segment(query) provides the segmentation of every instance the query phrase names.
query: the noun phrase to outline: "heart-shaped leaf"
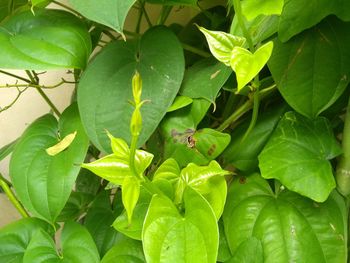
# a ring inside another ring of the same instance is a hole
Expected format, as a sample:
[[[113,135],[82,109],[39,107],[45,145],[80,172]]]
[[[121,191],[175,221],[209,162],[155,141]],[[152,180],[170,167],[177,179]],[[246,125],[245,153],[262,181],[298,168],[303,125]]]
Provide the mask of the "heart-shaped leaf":
[[[177,96],[174,101],[172,105],[168,108],[167,112],[171,112],[187,106],[191,104],[193,101],[190,97],[184,96]]]
[[[274,51],[268,64],[269,68],[281,94],[291,107],[303,115],[313,118],[333,104],[341,95],[347,86],[350,80],[350,53],[349,49],[350,41],[350,23],[343,22],[333,17],[325,20],[315,27],[304,32],[285,43],[281,43],[277,38],[274,42],[275,46]]]
[[[96,246],[88,231],[82,226],[74,222],[66,222],[61,237],[61,251],[57,252],[56,246],[51,236],[45,232],[39,231],[33,236],[23,257],[23,263],[41,262],[45,261],[54,262],[66,262],[79,263],[83,262],[90,263],[99,263],[100,260]]]
[[[216,59],[228,66],[230,66],[231,54],[232,50],[236,47],[238,46],[239,47],[243,46],[245,42],[245,38],[241,37],[238,37],[225,32],[219,31],[211,31],[206,29],[202,27],[198,27],[200,31],[204,34],[206,38],[211,52]]]
[[[350,9],[350,2],[347,0],[335,0],[331,1],[327,0],[310,1],[298,0],[285,0],[284,8],[280,18],[279,31],[279,38],[284,42],[288,40],[293,36],[303,31],[304,30],[313,26],[320,22],[322,19],[331,14],[335,14],[336,15],[343,20],[348,21],[350,20],[350,12],[347,11]]]
[[[161,27],[155,27],[146,32],[137,46],[137,43],[120,41],[112,43],[102,50],[90,64],[81,79],[78,91],[78,103],[83,123],[92,142],[101,150],[110,153],[109,141],[105,131],[107,130],[116,137],[121,138],[129,142],[131,138],[129,128],[130,121],[133,108],[128,101],[132,99],[131,81],[136,69],[140,74],[143,82],[142,99],[151,101],[143,105],[141,110],[143,126],[138,143],[139,147],[149,138],[156,128],[175,98],[182,80],[184,71],[184,60],[182,47],[175,35],[168,29]]]
[[[102,259],[101,263],[115,263],[117,258],[118,263],[144,263],[146,262],[144,256],[141,242],[128,238],[122,235],[119,235],[117,240],[115,244]]]
[[[184,216],[180,213],[170,199],[162,195],[157,195],[153,196],[145,221],[143,231],[143,245],[146,261],[150,263],[157,262],[161,263],[170,262],[176,262],[181,263],[190,262],[192,263],[215,262],[217,257],[218,243],[218,228],[215,216],[211,208],[204,198],[191,188],[187,188],[184,194],[185,209]]]
[[[231,251],[235,255],[245,255],[248,251],[250,257],[259,252],[257,245],[257,251],[249,252],[251,247],[244,244],[253,238],[258,239],[261,243],[264,263],[281,262],[299,262],[316,263],[325,262],[332,263],[347,262],[347,214],[344,199],[335,191],[325,203],[317,203],[292,192],[276,188],[277,193],[273,193],[268,182],[263,179],[257,174],[248,177],[236,178],[231,184],[223,216],[226,235]],[[236,262],[260,262],[258,261],[232,261]]]
[[[51,231],[53,230],[52,227],[45,222],[39,219],[33,218],[25,218],[10,224],[1,229],[0,230],[0,256],[1,262],[22,263],[23,261],[23,256],[32,237],[38,230]]]
[[[231,55],[230,64],[233,70],[235,71],[238,84],[237,90],[239,91],[255,77],[261,70],[265,65],[269,59],[272,53],[273,46],[273,42],[270,41],[262,46],[253,54],[245,48],[240,47],[236,47],[232,49]]]
[[[87,18],[107,26],[113,29],[122,34],[123,34],[123,28],[126,17],[129,11],[133,5],[137,0],[105,0],[98,2],[94,0],[87,0],[83,1],[77,0],[69,0],[74,9],[80,13]]]
[[[132,177],[127,177],[123,180],[122,189],[122,201],[126,211],[128,219],[128,222],[131,223],[133,212],[139,198],[140,194],[140,180],[134,176],[130,176]]]
[[[241,2],[242,8],[242,12],[244,15],[248,20],[252,20],[260,15],[274,15],[272,14],[280,15],[282,11],[284,3],[284,0],[245,0]]]
[[[28,127],[20,139],[14,150],[10,163],[10,174],[13,185],[20,200],[33,215],[53,223],[65,205],[68,199],[75,181],[80,169],[79,164],[83,162],[87,151],[89,142],[81,123],[78,112],[77,105],[75,103],[64,111],[58,123],[56,119],[51,115],[46,115],[38,119]],[[46,149],[59,143],[59,136],[63,138],[67,135],[77,131],[76,137],[67,149],[53,156],[47,154]]]
[[[332,171],[332,167],[329,161],[341,153],[341,149],[334,136],[327,119],[323,117],[311,120],[293,112],[287,112],[279,123],[277,127],[259,156],[259,167],[264,178],[274,178],[278,180],[289,189],[319,202],[325,201],[336,185]]]
[[[86,26],[77,18],[73,15],[65,11],[44,9],[35,11],[35,16],[29,11],[20,13],[12,17],[3,24],[0,29],[0,65],[1,68],[42,70],[64,68],[84,68],[91,53],[91,40]]]
[[[254,237],[251,237],[241,243],[233,257],[229,260],[224,263],[242,263],[240,262],[249,263],[264,263],[264,256],[261,241]]]

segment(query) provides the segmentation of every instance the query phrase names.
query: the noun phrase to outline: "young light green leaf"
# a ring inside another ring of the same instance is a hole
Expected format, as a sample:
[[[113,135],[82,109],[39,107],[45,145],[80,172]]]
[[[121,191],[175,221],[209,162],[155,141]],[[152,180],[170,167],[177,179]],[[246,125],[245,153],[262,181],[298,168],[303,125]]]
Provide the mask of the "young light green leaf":
[[[77,131],[74,131],[73,133],[66,135],[63,139],[53,146],[50,147],[46,149],[47,154],[51,156],[55,156],[69,147],[75,138],[77,133]]]
[[[128,221],[130,225],[131,222],[134,209],[138,201],[140,194],[140,183],[139,179],[134,176],[130,176],[132,177],[126,177],[123,182],[122,187],[122,201],[124,206],[127,213]]]
[[[242,12],[244,15],[248,20],[252,20],[259,16],[260,15],[279,15],[282,13],[284,2],[284,0],[244,0],[242,1],[241,2],[242,8]]]
[[[76,68],[80,69],[85,68],[91,52],[91,39],[85,24],[73,14],[60,10],[45,9],[35,10],[35,16],[29,11],[19,13],[11,17],[2,24],[0,32],[0,68],[17,69],[26,69],[41,70],[65,68]]]
[[[312,120],[293,112],[287,112],[279,123],[277,127],[259,156],[259,166],[263,177],[267,179],[273,178],[277,179],[285,186],[289,189],[314,200],[318,202],[324,202],[328,197],[331,192],[336,186],[332,170],[332,166],[329,161],[341,153],[341,149],[334,136],[328,120],[322,116]]]
[[[270,41],[262,46],[253,54],[245,48],[239,47],[234,47],[231,53],[230,64],[233,70],[235,71],[238,84],[237,90],[240,91],[247,84],[258,74],[268,61],[272,53],[273,47],[273,42]]]
[[[175,262],[182,263],[189,262],[193,263],[216,262],[219,239],[216,218],[210,206],[204,198],[191,188],[187,188],[184,194],[185,215],[181,215],[170,199],[163,195],[157,195],[153,196],[144,224],[143,233],[142,238],[146,261],[150,263],[162,263]]]
[[[198,25],[199,30],[204,34],[206,38],[211,52],[216,59],[228,66],[230,66],[231,57],[231,53],[234,48],[238,46],[239,47],[243,46],[245,42],[245,38],[241,37],[234,36],[228,33],[220,31],[211,31],[199,26]]]
[[[155,181],[159,179],[164,179],[169,181],[173,181],[178,179],[180,175],[180,169],[178,164],[175,159],[171,158],[170,158],[166,160],[158,167],[153,177],[153,181]]]
[[[115,30],[123,35],[124,22],[129,11],[133,5],[137,0],[106,0],[99,2],[92,0],[87,0],[83,1],[79,0],[69,0],[75,10],[77,11],[87,18],[107,26]]]
[[[185,107],[189,105],[193,102],[193,99],[189,97],[185,96],[177,96],[174,101],[172,105],[168,108],[167,112],[170,112],[175,111],[181,108]]]
[[[113,152],[116,156],[124,157],[128,158],[130,151],[129,147],[125,141],[123,139],[114,137],[112,134],[107,131],[107,135],[110,140],[111,144],[111,148]]]
[[[61,237],[62,250],[58,253],[54,242],[51,235],[41,230],[36,233],[31,240],[25,253],[23,259],[23,263],[44,262],[66,262],[79,263],[83,262],[90,263],[99,263],[100,261],[99,255],[95,244],[86,228],[75,222],[66,222]]]

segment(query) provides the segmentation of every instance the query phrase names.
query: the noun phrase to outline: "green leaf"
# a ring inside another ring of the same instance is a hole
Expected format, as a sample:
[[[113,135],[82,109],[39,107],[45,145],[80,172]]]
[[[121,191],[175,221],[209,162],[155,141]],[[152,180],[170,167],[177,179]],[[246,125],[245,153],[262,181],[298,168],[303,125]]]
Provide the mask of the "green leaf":
[[[155,4],[170,5],[172,5],[191,6],[196,6],[198,0],[147,0],[145,1],[151,3]]]
[[[263,42],[269,38],[273,35],[278,31],[279,17],[276,15],[267,16],[261,15],[250,21],[244,21],[247,29],[252,39],[253,44],[256,45],[259,43]],[[231,25],[230,32],[231,34],[239,36],[245,36],[238,22],[237,16],[235,16]]]
[[[111,226],[116,216],[116,211],[112,210],[111,202],[110,197],[110,191],[101,191],[96,197],[85,217],[84,224],[90,233],[95,243],[101,257],[103,257],[114,244],[117,239],[119,235]],[[117,199],[117,196],[113,197]]]
[[[225,263],[264,263],[264,256],[261,241],[254,237],[251,237],[241,243],[233,257]]]
[[[254,237],[261,241],[264,263],[283,262],[318,263],[322,262],[333,263],[346,262],[347,256],[347,214],[344,199],[335,192],[330,197],[325,203],[318,203],[286,190],[276,189],[280,194],[272,192],[268,182],[262,179],[258,174],[243,178],[236,178],[231,184],[223,216],[226,235],[232,254],[247,254],[250,249],[250,245],[243,243]],[[257,254],[258,250],[249,253]],[[246,250],[241,253],[241,249]]]
[[[168,108],[167,112],[171,112],[187,106],[191,104],[193,101],[190,97],[184,96],[177,96],[174,101],[172,105]]]
[[[142,233],[143,223],[147,213],[148,209],[152,196],[149,192],[145,191],[143,187],[141,187],[140,196],[138,201],[133,212],[133,216],[131,222],[129,222],[127,214],[125,210],[117,217],[113,223],[113,227],[119,232],[133,239],[140,240],[142,239]]]
[[[0,32],[0,43],[1,47],[0,54],[0,68],[43,70],[65,68],[84,68],[91,53],[91,42],[89,34],[84,24],[77,18],[68,12],[57,10],[42,9],[35,11],[35,16],[29,11],[24,12],[17,14],[1,25]]]
[[[224,227],[222,219],[221,218],[218,222],[219,232],[219,245],[217,261],[220,262],[225,262],[232,257],[227,241],[226,236],[224,231]]]
[[[231,53],[230,64],[233,70],[235,71],[238,84],[237,90],[239,91],[244,88],[244,86],[250,82],[261,70],[265,65],[269,59],[272,53],[273,45],[271,41],[261,46],[253,55],[250,51],[241,47],[234,47]]]
[[[125,20],[128,13],[131,8],[136,1],[137,0],[106,0],[99,2],[92,0],[87,0],[83,1],[77,0],[69,0],[73,8],[84,16],[89,19],[107,26],[113,29],[122,34]]]
[[[8,144],[4,146],[0,149],[0,161],[7,157],[10,153],[11,154],[15,147],[18,141],[18,139],[15,140]]]
[[[245,0],[241,2],[243,15],[249,20],[253,20],[254,19],[260,15],[280,15],[282,12],[283,7],[284,3],[284,0]]]
[[[68,199],[75,181],[80,169],[79,164],[84,161],[88,147],[89,142],[81,123],[78,112],[77,105],[73,104],[64,111],[58,123],[52,115],[46,115],[38,119],[28,127],[18,142],[12,155],[10,163],[10,175],[14,187],[19,198],[24,205],[32,214],[49,222],[54,223]],[[46,153],[46,149],[58,143],[59,141],[58,134],[62,138],[77,130],[77,134],[71,145],[65,150],[55,156],[51,156]]]
[[[76,191],[93,195],[95,196],[100,188],[101,186],[101,179],[90,171],[89,171],[85,169],[81,169],[77,178],[75,187]]]
[[[231,54],[234,48],[243,46],[245,42],[245,38],[242,37],[238,37],[225,32],[219,31],[211,31],[199,26],[198,25],[199,30],[204,34],[206,38],[211,52],[216,59],[228,66],[230,66],[230,63],[232,55]]]
[[[219,239],[216,218],[212,210],[203,197],[190,188],[187,188],[184,194],[185,208],[184,215],[181,214],[170,200],[166,196],[155,195],[152,199],[148,213],[145,220],[143,232],[143,246],[147,262],[176,262],[180,263],[184,262],[199,263],[216,261]]]
[[[121,235],[119,235],[117,240],[115,244],[102,259],[101,263],[115,263],[117,258],[118,262],[119,263],[144,263],[146,262],[144,256],[141,242],[131,239]]]
[[[66,262],[79,263],[83,262],[90,263],[99,263],[100,259],[95,244],[88,231],[82,226],[74,222],[67,222],[64,227],[61,238],[61,251],[57,252],[55,244],[51,236],[45,232],[39,230],[32,238],[24,255],[23,263],[42,262],[46,261],[53,262]]]
[[[90,163],[85,163],[81,166],[91,171],[97,175],[117,185],[122,185],[125,179],[133,176],[129,166],[130,159],[129,156],[130,152],[126,153],[118,152],[116,150],[117,154],[114,153],[101,158],[95,161]],[[138,174],[142,175],[149,165],[150,165],[154,155],[142,150],[136,150],[135,161],[135,167]]]
[[[132,177],[126,177],[123,182],[122,187],[122,201],[126,211],[128,219],[128,222],[131,223],[132,218],[134,209],[136,205],[140,195],[140,183],[139,179],[134,176],[130,176]]]
[[[15,0],[11,1],[5,0],[0,0],[0,22],[10,15],[11,15],[19,9],[28,4],[28,0]],[[13,5],[11,9],[11,4]]]
[[[304,30],[313,26],[320,22],[322,19],[331,14],[334,14],[346,21],[350,21],[350,12],[348,11],[350,8],[350,2],[347,0],[335,0],[331,1],[325,0],[312,1],[296,0],[285,0],[285,3],[283,11],[281,15],[279,27],[279,38],[284,42],[289,40],[293,36],[303,31]]]
[[[131,80],[136,68],[142,77],[143,85],[142,99],[151,100],[142,106],[141,112],[143,121],[143,128],[137,146],[143,145],[156,128],[175,98],[180,86],[183,77],[184,67],[184,60],[182,47],[175,35],[168,29],[161,27],[155,27],[146,32],[143,36],[139,45],[133,42],[126,42],[120,41],[112,43],[102,50],[90,64],[81,79],[78,91],[78,103],[81,116],[89,137],[98,148],[106,152],[110,152],[109,141],[105,133],[106,129],[115,136],[130,142],[129,124],[133,108],[128,102],[132,97]]]
[[[158,168],[154,174],[153,179],[153,181],[159,180],[163,179],[172,182],[177,181],[181,171],[180,170],[179,166],[176,160],[172,158],[168,158],[170,159],[165,160]]]
[[[315,27],[300,34],[286,43],[281,43],[277,38],[274,42],[275,46],[274,51],[268,64],[274,79],[277,84],[279,90],[284,98],[293,109],[306,116],[311,117],[315,117],[334,103],[341,95],[349,83],[350,75],[350,52],[348,47],[350,44],[350,23],[345,23],[333,18],[329,18]]]
[[[94,197],[93,195],[87,193],[77,192],[72,192],[65,206],[61,212],[57,219],[58,222],[65,222],[71,220],[77,220],[82,214],[86,212],[89,204],[90,204]]]
[[[40,228],[45,231],[52,230],[50,226],[45,222],[35,218],[26,218],[12,223],[0,229],[0,254],[1,262],[22,263],[23,261],[23,256],[32,237]]]
[[[293,112],[287,112],[278,125],[268,142],[259,156],[259,167],[264,178],[274,178],[278,180],[289,189],[319,202],[324,202],[328,197],[331,191],[336,186],[332,171],[332,167],[329,161],[341,153],[341,149],[334,136],[327,119],[322,117],[312,120],[306,118]]]
[[[287,109],[285,104],[277,106],[272,104],[266,111],[259,114],[258,120],[253,129],[243,141],[243,139],[250,123],[247,121],[235,128],[232,134],[230,143],[221,156],[224,160],[224,164],[230,164],[242,171],[252,171],[258,168],[258,156],[267,142],[270,136],[274,130],[277,124]]]
[[[228,79],[232,73],[231,69],[223,64],[218,62],[211,58],[207,59],[201,60],[186,70],[184,78],[180,92],[181,95],[187,96],[194,99],[201,98],[205,99],[215,104],[216,97],[218,93]]]

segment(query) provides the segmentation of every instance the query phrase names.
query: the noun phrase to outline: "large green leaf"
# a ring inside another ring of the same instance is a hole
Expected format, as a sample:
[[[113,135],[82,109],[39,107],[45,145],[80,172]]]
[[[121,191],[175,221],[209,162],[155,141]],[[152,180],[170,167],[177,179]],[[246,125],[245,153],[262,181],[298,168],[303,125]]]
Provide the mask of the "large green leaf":
[[[350,52],[349,48],[350,42],[350,23],[343,22],[333,17],[325,20],[315,27],[306,31],[287,42],[283,43],[276,39],[274,51],[268,65],[280,91],[285,100],[298,112],[310,117],[315,117],[334,103],[348,85],[350,77]]]
[[[284,8],[281,16],[279,28],[279,37],[283,42],[289,40],[293,36],[299,33],[305,29],[309,28],[313,26],[319,22],[325,17],[331,14],[335,14],[340,18],[349,22],[350,18],[350,2],[347,0],[313,0],[309,1],[299,0],[285,0]]]
[[[143,230],[143,246],[147,262],[151,263],[155,262],[159,263],[172,262],[183,263],[187,262],[196,263],[210,263],[216,261],[219,239],[218,228],[215,215],[209,205],[203,197],[190,188],[187,188],[184,194],[185,207],[183,216],[178,210],[171,200],[163,195],[155,195],[152,199],[149,210],[146,217]]]
[[[241,243],[233,257],[225,263],[264,263],[264,257],[261,243],[258,239],[254,237],[251,237]]]
[[[87,0],[83,1],[79,0],[69,0],[74,9],[80,13],[87,18],[107,26],[115,30],[120,33],[124,32],[123,31],[124,22],[129,11],[133,5],[137,0],[102,0],[104,1]]]
[[[51,115],[46,115],[38,119],[28,127],[20,139],[14,150],[10,163],[10,175],[14,187],[19,198],[26,208],[34,215],[50,222],[54,222],[60,213],[69,197],[76,178],[80,169],[80,165],[84,160],[87,150],[89,142],[81,123],[78,112],[77,105],[75,104],[65,110],[60,118],[59,122]],[[46,151],[46,149],[55,145],[59,142],[59,137],[64,139],[64,136],[77,132],[75,138],[68,148],[54,156],[50,156]]]
[[[113,246],[118,236],[118,234],[111,226],[116,216],[116,212],[112,208],[110,200],[110,191],[101,191],[96,197],[86,215],[84,223],[85,227],[87,228],[91,235],[94,240],[101,257],[106,254],[109,249]]]
[[[84,68],[91,53],[91,41],[86,26],[77,18],[68,12],[57,10],[50,10],[45,9],[41,10],[35,10],[35,17],[32,12],[28,11],[20,13],[12,17],[0,26],[0,68],[41,70],[63,68]]]
[[[311,120],[293,112],[287,112],[279,123],[277,127],[259,156],[259,167],[264,178],[274,178],[278,180],[289,189],[319,202],[325,201],[336,184],[332,172],[332,167],[329,161],[341,153],[341,149],[334,136],[327,119],[323,117]]]
[[[40,228],[45,231],[52,230],[50,226],[45,222],[38,219],[32,218],[25,218],[10,224],[1,229],[0,230],[0,262],[23,263],[23,256],[32,237]]]
[[[54,241],[50,235],[43,231],[39,231],[33,236],[23,257],[23,263],[44,262],[61,262],[82,263],[80,262],[89,263],[99,263],[100,260],[96,246],[88,231],[82,226],[74,222],[69,222],[65,224],[61,237],[61,248],[59,253],[54,242]]]
[[[130,141],[129,124],[133,108],[128,101],[132,98],[131,81],[136,69],[140,73],[143,83],[142,98],[151,101],[143,105],[141,110],[143,122],[143,126],[139,140],[137,145],[142,145],[151,135],[156,128],[174,99],[180,87],[184,72],[184,60],[182,48],[177,38],[170,30],[163,27],[156,27],[146,32],[142,38],[138,49],[136,43],[119,41],[108,45],[92,62],[82,76],[78,91],[78,103],[84,125],[91,140],[98,148],[106,152],[110,152],[109,141],[105,131],[106,129],[117,137]]]
[[[212,59],[205,59],[198,62],[188,69],[186,70],[180,93],[185,96],[192,98],[202,98],[207,100],[214,104],[215,104],[216,97],[221,88],[222,88],[232,72],[230,68],[226,66],[222,63],[216,61]]]
[[[259,175],[255,174],[246,178],[236,178],[230,186],[229,193],[223,216],[226,235],[231,251],[235,255],[242,254],[241,249],[249,251],[249,247],[244,246],[244,242],[254,237],[261,242],[263,254],[263,262],[268,263],[293,262],[304,263],[345,263],[347,256],[347,214],[344,199],[334,192],[325,203],[318,203],[287,190],[275,189],[280,194],[272,192],[268,182],[262,179]],[[260,261],[244,261],[247,262],[258,262]],[[232,261],[236,262],[245,262],[243,261]]]
[[[117,240],[115,244],[102,259],[101,263],[115,263],[116,261],[119,263],[145,263],[145,260],[142,247],[142,243],[139,241],[134,240],[126,237],[122,235],[119,235]]]
[[[285,112],[287,107],[284,105],[279,106],[271,105],[271,108],[259,114],[257,122],[252,130],[244,140],[243,140],[249,125],[249,121],[246,121],[234,129],[231,135],[231,141],[229,145],[221,155],[225,164],[230,164],[242,171],[252,171],[258,167],[258,156],[265,145],[281,117]]]

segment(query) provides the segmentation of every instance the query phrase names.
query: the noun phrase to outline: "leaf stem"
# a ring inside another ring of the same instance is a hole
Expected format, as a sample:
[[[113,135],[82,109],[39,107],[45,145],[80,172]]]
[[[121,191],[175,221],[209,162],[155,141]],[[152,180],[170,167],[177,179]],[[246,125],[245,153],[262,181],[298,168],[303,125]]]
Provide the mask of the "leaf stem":
[[[235,12],[235,14],[237,17],[239,26],[240,26],[244,36],[246,39],[249,46],[249,48],[253,53],[255,50],[254,45],[250,34],[247,29],[245,24],[244,17],[242,11],[241,4],[241,0],[233,0],[233,4]]]
[[[9,184],[8,184],[6,179],[3,177],[1,173],[0,174],[0,186],[4,191],[10,201],[22,216],[24,218],[30,217],[26,210],[24,208],[15,196],[11,189],[10,190]]]
[[[245,114],[247,112],[253,108],[254,104],[253,102],[252,104],[252,100],[248,100],[231,114],[216,130],[221,132],[223,131]],[[273,85],[269,87],[258,92],[257,93],[260,99],[262,99],[269,95],[275,89],[276,85],[277,84],[273,84]]]
[[[196,54],[205,58],[208,58],[212,56],[211,54],[207,52],[192,46],[184,43],[182,43],[182,45],[183,49],[195,54]]]
[[[145,3],[146,2],[142,1],[140,2],[140,6],[144,14],[144,15],[149,27],[152,27],[153,26],[149,16],[145,7]]]
[[[157,25],[164,25],[170,14],[173,8],[172,6],[168,6],[164,5],[163,4],[162,9],[157,21]]]
[[[341,156],[337,166],[336,173],[337,189],[338,187],[339,192],[343,194],[344,196],[349,197],[350,193],[350,96],[345,117],[344,124],[342,143],[343,154]]]
[[[60,117],[61,115],[61,114],[57,108],[49,98],[40,87],[37,87],[36,89],[41,96],[46,102],[57,116]],[[34,71],[34,75],[28,70],[26,70],[26,72],[31,81],[31,84],[38,85],[39,85],[38,77],[37,76]]]
[[[0,70],[0,73],[10,76],[23,81],[28,83],[32,83],[31,82],[30,80],[14,74],[3,70]]]

